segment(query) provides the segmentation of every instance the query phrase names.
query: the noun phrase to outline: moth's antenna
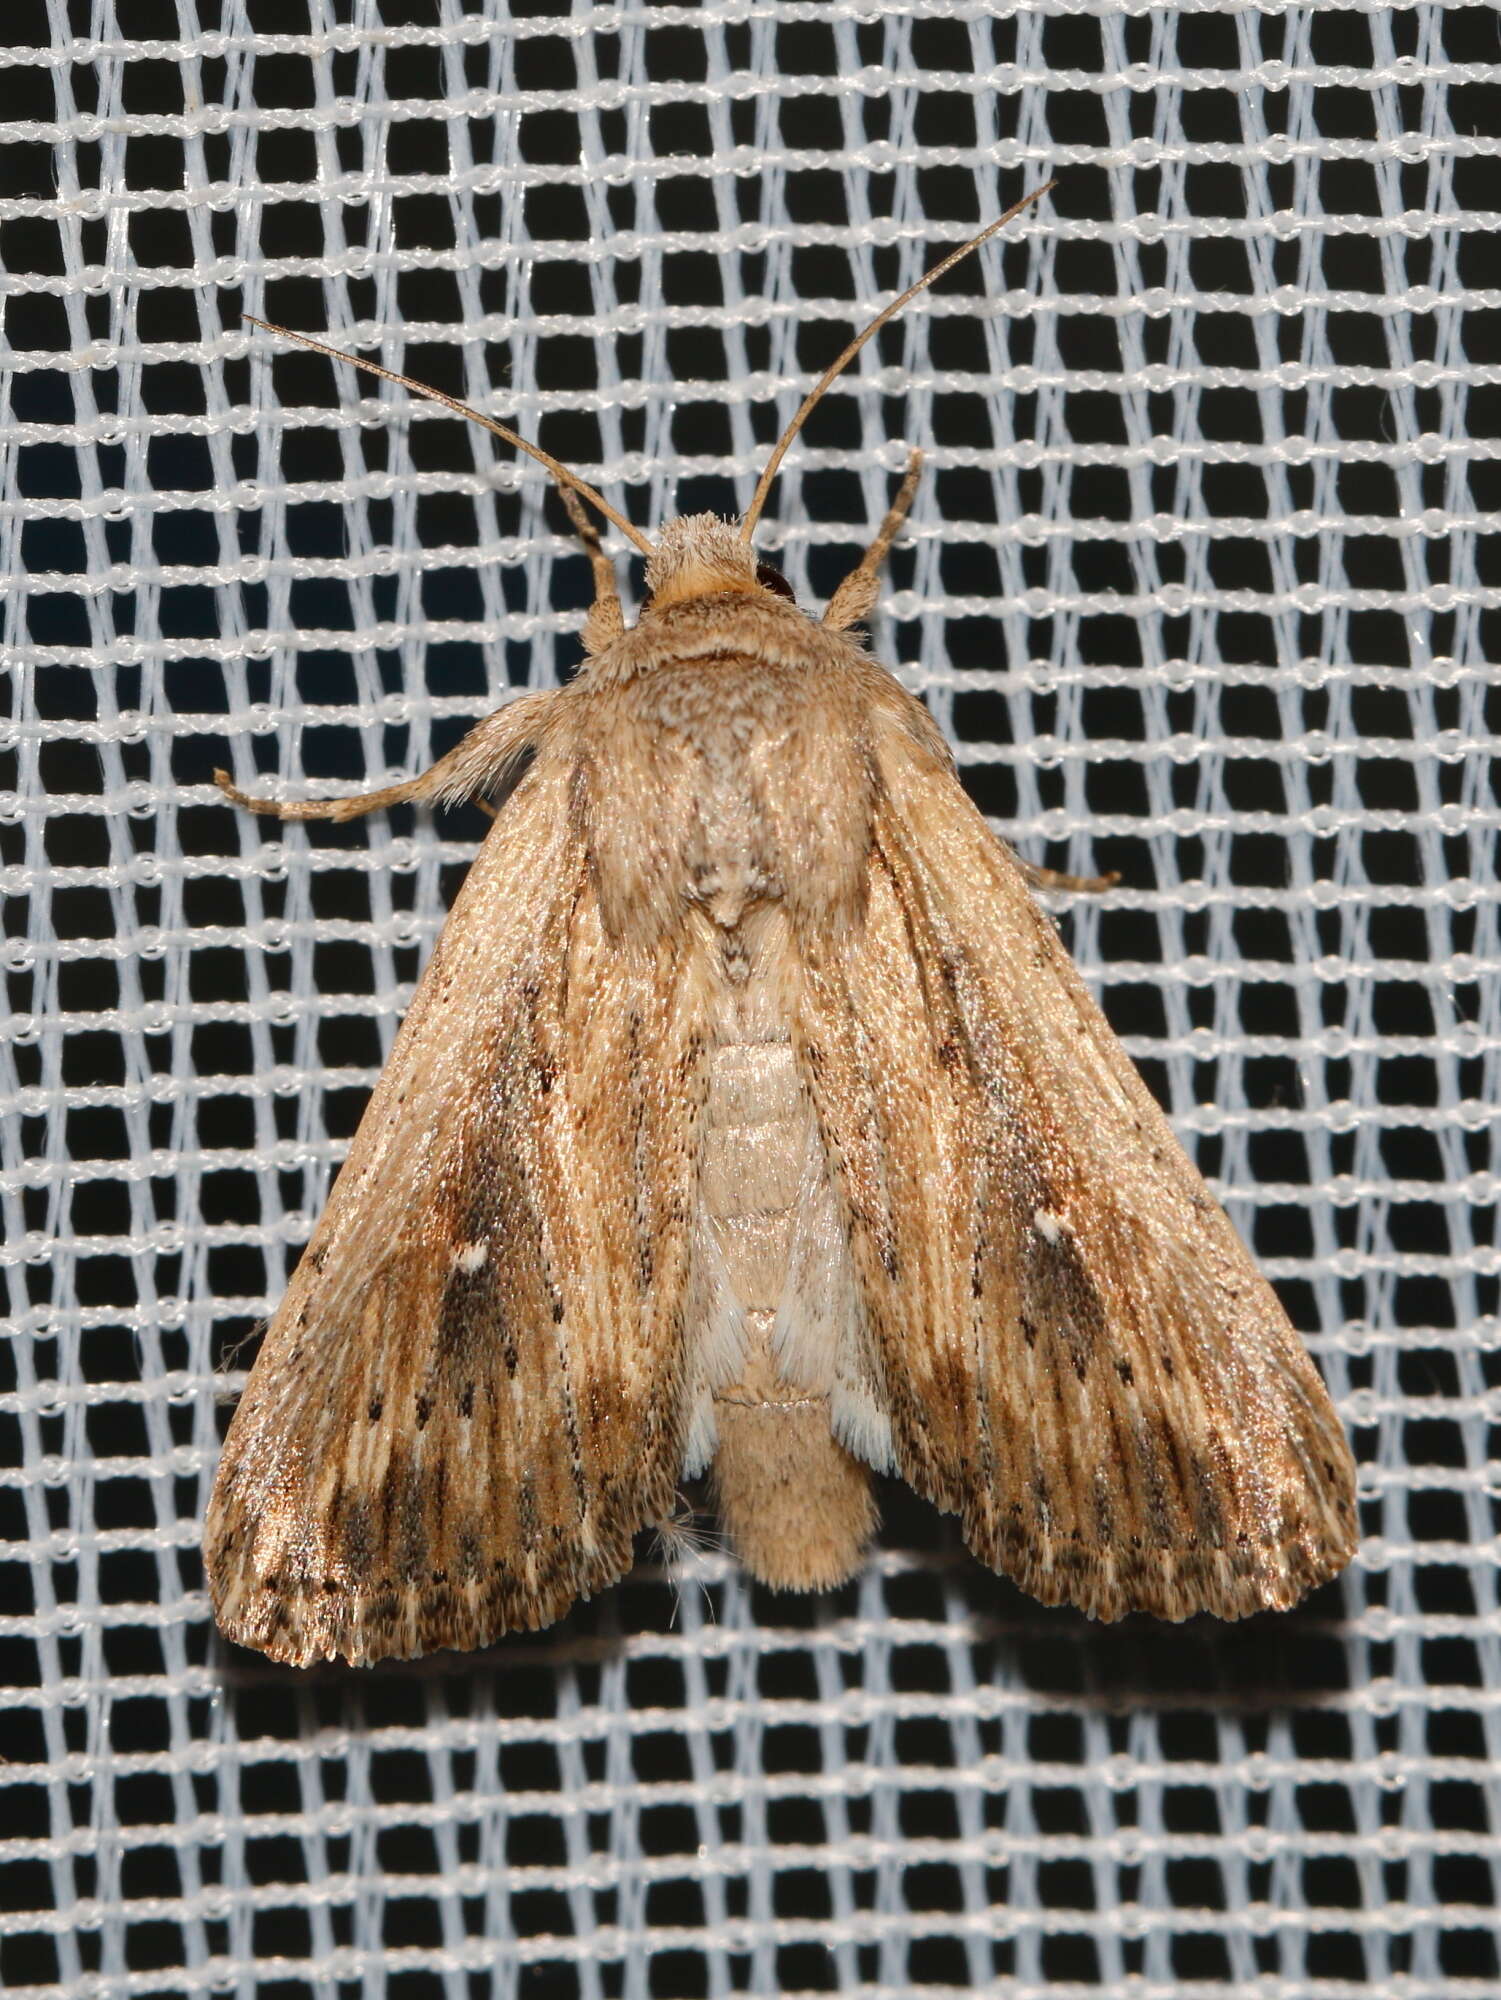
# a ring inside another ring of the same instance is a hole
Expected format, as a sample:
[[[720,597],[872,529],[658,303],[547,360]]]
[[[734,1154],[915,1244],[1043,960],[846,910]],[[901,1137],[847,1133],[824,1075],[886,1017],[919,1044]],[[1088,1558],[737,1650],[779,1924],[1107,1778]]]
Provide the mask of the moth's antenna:
[[[399,386],[442,405],[461,416],[475,422],[542,464],[558,482],[574,489],[648,556],[654,553],[654,545],[592,487],[556,459],[509,428],[442,391],[296,331],[246,314],[243,318],[252,325]]]
[[[831,384],[873,335],[922,291],[1048,193],[1057,184],[1053,179],[1027,194],[997,220],[950,253],[885,308],[847,345],[805,398],[771,454],[740,527],[740,538],[747,543],[751,541],[771,486],[786,453],[810,413]]]

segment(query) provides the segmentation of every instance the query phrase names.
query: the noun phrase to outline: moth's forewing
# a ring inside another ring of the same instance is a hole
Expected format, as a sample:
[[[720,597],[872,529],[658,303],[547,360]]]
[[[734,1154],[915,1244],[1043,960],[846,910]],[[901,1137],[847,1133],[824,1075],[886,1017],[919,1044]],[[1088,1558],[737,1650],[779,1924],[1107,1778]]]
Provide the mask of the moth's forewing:
[[[889,719],[872,728],[877,784],[864,923],[835,935],[801,935],[806,975],[796,1011],[809,1086],[843,1195],[851,1250],[896,1470],[921,1493],[960,1516],[971,1548],[1035,1595],[1111,1619],[1136,1608],[1174,1619],[1204,1609],[1226,1618],[1289,1604],[1345,1566],[1355,1549],[1354,1462],[1324,1386],[1297,1335],[1079,979],[1054,930],[946,764]]]
[[[228,1637],[297,1664],[333,1656],[359,1662],[485,1643],[506,1630],[544,1625],[630,1566],[634,1531],[671,1511],[683,1449],[683,1345],[696,1148],[693,1130],[703,1038],[681,962],[668,955],[618,954],[603,937],[577,822],[572,756],[544,745],[481,849],[422,982],[320,1223],[267,1335],[228,1436],[207,1519],[204,1556],[217,1619]]]

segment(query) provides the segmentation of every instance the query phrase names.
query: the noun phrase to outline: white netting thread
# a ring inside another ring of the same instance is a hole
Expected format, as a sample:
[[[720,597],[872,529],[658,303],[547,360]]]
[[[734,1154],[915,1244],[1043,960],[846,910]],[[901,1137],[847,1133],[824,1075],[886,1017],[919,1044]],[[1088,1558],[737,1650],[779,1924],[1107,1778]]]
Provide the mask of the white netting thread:
[[[0,1384],[4,1850],[0,1977],[18,1995],[317,1991],[618,1995],[1044,1993],[1479,1996],[1497,1986],[1496,1047],[1492,632],[1495,620],[1499,48],[1490,4],[1006,1],[465,9],[455,0],[162,9],[159,41],[101,0],[46,0],[0,52],[5,880],[9,1008],[0,1054],[10,1373]],[[652,1567],[541,1638],[369,1675],[262,1667],[211,1642],[195,1547],[217,1439],[215,1360],[276,1301],[480,828],[460,814],[308,836],[231,816],[207,779],[355,786],[427,762],[508,683],[546,682],[574,663],[586,571],[536,478],[441,414],[246,334],[244,307],[439,380],[567,456],[647,526],[680,507],[743,504],[774,428],[855,319],[1048,171],[1062,184],[1039,214],[887,333],[824,407],[784,471],[764,537],[807,603],[825,596],[881,511],[912,442],[931,468],[875,637],[952,733],[975,793],[1035,859],[1121,868],[1122,889],[1063,917],[1078,955],[1316,1348],[1359,1444],[1367,1542],[1345,1582],[1299,1613],[1243,1629],[1098,1631],[981,1574],[923,1509],[892,1492],[880,1555],[856,1587],[820,1603],[753,1595],[718,1553],[691,1556],[681,1592]]]

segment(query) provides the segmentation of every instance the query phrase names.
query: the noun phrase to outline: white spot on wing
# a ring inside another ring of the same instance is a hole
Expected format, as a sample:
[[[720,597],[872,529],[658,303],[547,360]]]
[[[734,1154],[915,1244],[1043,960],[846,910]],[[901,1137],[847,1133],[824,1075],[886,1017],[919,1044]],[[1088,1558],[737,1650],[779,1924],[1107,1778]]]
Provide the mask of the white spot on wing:
[[[462,1246],[455,1250],[453,1260],[455,1268],[466,1274],[473,1274],[483,1267],[488,1260],[490,1247],[488,1239],[482,1239]]]
[[[1039,1208],[1033,1214],[1033,1225],[1039,1235],[1050,1245],[1056,1245],[1064,1235],[1073,1233],[1065,1214]]]

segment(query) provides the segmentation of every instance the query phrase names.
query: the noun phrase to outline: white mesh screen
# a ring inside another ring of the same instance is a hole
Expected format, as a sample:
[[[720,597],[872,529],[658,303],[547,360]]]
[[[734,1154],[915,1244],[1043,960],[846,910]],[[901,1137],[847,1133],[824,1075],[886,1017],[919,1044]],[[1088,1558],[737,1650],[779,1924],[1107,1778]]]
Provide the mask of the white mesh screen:
[[[10,3],[0,66],[6,1022],[0,1064],[8,1308],[2,1431],[4,1980],[14,1994],[671,1996],[944,1992],[1459,1996],[1496,1991],[1498,1668],[1494,1168],[1498,965],[1486,623],[1495,641],[1501,56],[1492,4],[734,0],[698,7],[334,0]],[[1117,892],[1059,912],[1085,971],[1310,1338],[1358,1444],[1367,1541],[1349,1576],[1288,1617],[1174,1629],[1045,1611],[969,1561],[949,1526],[894,1486],[869,1572],[826,1600],[761,1594],[711,1549],[675,1585],[655,1561],[545,1635],[375,1672],[277,1669],[213,1639],[196,1544],[226,1405],[215,1367],[278,1299],[483,823],[473,810],[307,832],[233,814],[209,778],[354,788],[425,764],[510,684],[550,682],[575,664],[588,575],[542,475],[457,420],[246,330],[243,310],[320,332],[477,401],[571,461],[647,527],[672,511],[743,504],[776,427],[858,318],[1050,170],[1056,192],[867,349],[793,450],[764,533],[806,604],[824,598],[877,521],[911,443],[931,454],[874,639],[956,739],[973,793],[1034,860],[1121,870]]]

